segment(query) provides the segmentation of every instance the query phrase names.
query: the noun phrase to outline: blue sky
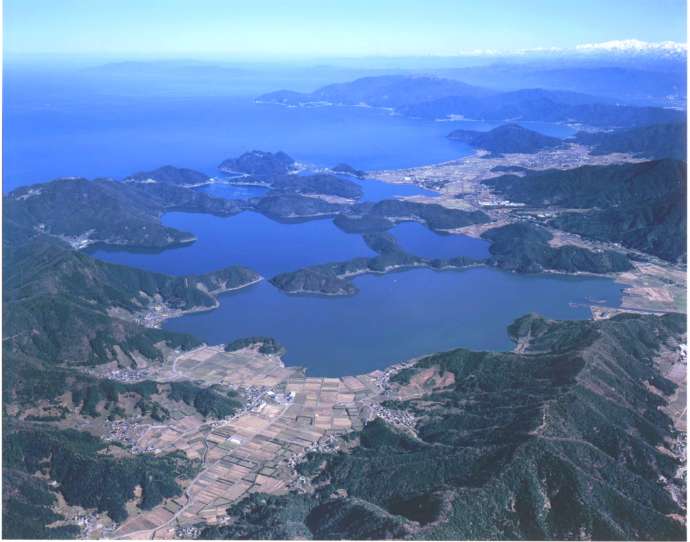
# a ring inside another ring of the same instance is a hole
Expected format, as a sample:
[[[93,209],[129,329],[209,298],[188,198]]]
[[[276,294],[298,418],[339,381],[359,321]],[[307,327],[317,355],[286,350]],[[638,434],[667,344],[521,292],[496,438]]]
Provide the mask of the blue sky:
[[[39,54],[149,56],[190,56],[221,55],[239,57],[288,56],[368,56],[451,55],[474,49],[510,50],[543,47],[572,47],[576,44],[633,38],[649,41],[686,41],[686,6],[684,0],[295,0],[288,1],[268,0],[4,0],[4,46],[6,54]]]

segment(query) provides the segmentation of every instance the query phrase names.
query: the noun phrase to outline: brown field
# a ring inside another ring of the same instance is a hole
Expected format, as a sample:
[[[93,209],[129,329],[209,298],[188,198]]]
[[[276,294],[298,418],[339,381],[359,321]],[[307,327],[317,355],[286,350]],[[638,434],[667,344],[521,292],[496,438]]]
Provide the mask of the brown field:
[[[151,447],[159,453],[181,449],[190,459],[199,459],[203,465],[198,475],[188,483],[183,496],[165,502],[150,511],[140,513],[127,520],[114,534],[117,538],[173,537],[175,528],[205,521],[213,524],[224,517],[228,505],[249,492],[259,491],[274,494],[285,492],[297,476],[294,467],[296,461],[326,436],[341,434],[362,427],[367,412],[366,403],[380,393],[376,380],[381,376],[378,372],[367,375],[339,378],[306,378],[300,368],[284,368],[279,358],[246,351],[227,353],[213,347],[203,347],[176,359],[174,369],[177,376],[238,386],[265,386],[274,389],[273,394],[252,409],[228,420],[200,423],[191,417],[182,417],[167,425],[150,427],[141,437],[137,444],[142,448]]]

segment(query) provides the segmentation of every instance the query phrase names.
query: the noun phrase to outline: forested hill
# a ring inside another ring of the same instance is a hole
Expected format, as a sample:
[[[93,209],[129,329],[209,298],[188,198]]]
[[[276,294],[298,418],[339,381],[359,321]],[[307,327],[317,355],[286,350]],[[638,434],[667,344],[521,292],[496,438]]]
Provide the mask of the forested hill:
[[[550,170],[529,172],[525,176],[506,175],[484,181],[495,192],[512,201],[521,202],[534,207],[559,207],[565,209],[582,209],[583,211],[563,212],[548,223],[558,228],[598,240],[613,242],[672,261],[683,259],[686,252],[686,198],[687,166],[685,161],[666,159],[639,163],[603,166],[584,166],[568,170]]]
[[[404,432],[378,419],[347,439],[352,449],[335,453],[311,453],[298,468],[315,489],[314,495],[289,494],[284,496],[253,495],[228,508],[228,526],[205,528],[201,538],[430,539],[656,539],[685,540],[685,526],[676,518],[685,512],[666,490],[672,484],[681,495],[685,486],[678,474],[681,463],[665,449],[680,437],[664,409],[676,386],[660,374],[654,357],[664,345],[677,349],[684,339],[685,317],[681,315],[653,316],[623,315],[604,321],[552,322],[528,315],[508,328],[515,341],[523,343],[523,354],[474,352],[462,349],[426,357],[393,378],[403,388],[412,382],[430,382],[428,392],[418,399],[384,402],[385,406],[415,415],[414,432]]]
[[[616,152],[627,153],[643,158],[657,159],[668,158],[687,160],[687,124],[683,122],[671,124],[658,124],[610,132],[578,132],[573,138],[575,142],[591,146],[593,154],[604,154]]]
[[[232,414],[240,404],[233,398],[187,381],[163,387],[153,381],[125,384],[91,376],[90,371],[105,364],[130,368],[162,361],[165,349],[188,349],[200,344],[194,337],[139,325],[138,317],[155,306],[183,310],[215,306],[214,292],[245,285],[260,277],[246,268],[231,267],[201,276],[173,277],[97,261],[51,236],[25,229],[5,217],[3,233],[3,536],[7,538],[67,538],[79,535],[78,527],[53,525],[64,518],[53,510],[58,490],[67,503],[108,513],[117,522],[127,517],[126,505],[141,491],[140,509],[149,509],[166,498],[182,494],[179,479],[193,477],[196,466],[182,454],[117,456],[105,453],[107,446],[102,440],[84,432],[60,429],[61,421],[69,417],[72,427],[85,418],[107,417],[112,420],[136,417],[161,422],[171,414],[160,402],[188,402],[202,417],[222,417]],[[50,479],[57,481],[57,489],[47,486]]]
[[[4,278],[3,299],[5,356],[26,355],[47,364],[74,362],[78,364],[94,365],[116,359],[124,363],[127,358],[137,354],[157,358],[161,355],[153,345],[164,339],[172,343],[189,342],[190,338],[136,325],[132,320],[136,314],[150,310],[154,303],[161,303],[172,309],[183,310],[214,306],[216,300],[212,293],[234,288],[258,280],[259,276],[249,269],[237,266],[198,276],[174,277],[99,261],[73,250],[64,243],[40,234],[30,241],[18,246],[5,243],[3,264]],[[9,375],[22,368],[5,365],[5,373]],[[112,318],[113,309],[127,319]]]
[[[462,142],[474,147],[487,150],[495,154],[512,153],[535,153],[541,150],[555,148],[563,145],[563,141],[558,138],[544,135],[540,133],[523,127],[518,124],[513,123],[500,126],[486,132],[457,129],[448,134],[449,139]]]
[[[193,235],[160,224],[160,217],[164,212],[173,211],[204,212],[221,216],[234,215],[247,207],[245,202],[213,198],[203,193],[180,186],[163,182],[151,183],[126,183],[105,179],[88,180],[83,178],[67,178],[20,188],[4,197],[4,218],[11,224],[29,231],[37,231],[59,237],[77,244],[99,242],[114,245],[127,245],[145,248],[160,248],[193,240]]]

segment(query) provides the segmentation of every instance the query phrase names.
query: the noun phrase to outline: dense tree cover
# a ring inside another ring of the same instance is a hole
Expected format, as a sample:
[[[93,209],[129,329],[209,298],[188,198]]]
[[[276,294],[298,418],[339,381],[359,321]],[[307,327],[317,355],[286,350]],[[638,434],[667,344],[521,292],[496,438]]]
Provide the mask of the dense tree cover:
[[[299,468],[316,488],[314,494],[273,497],[255,494],[228,509],[232,524],[203,530],[203,538],[277,538],[300,532],[299,537],[324,539],[359,538],[474,539],[685,539],[685,527],[672,516],[684,512],[658,481],[661,476],[683,487],[676,473],[681,462],[661,449],[677,435],[670,419],[660,409],[676,388],[659,373],[654,358],[662,343],[681,340],[686,327],[684,316],[621,315],[605,321],[551,322],[532,315],[518,320],[508,329],[514,339],[528,341],[523,354],[476,352],[460,349],[423,358],[410,370],[416,372],[431,367],[454,374],[453,386],[395,405],[413,412],[417,419],[415,436],[399,430],[378,419],[354,435],[354,448],[332,454],[312,453]]]
[[[424,223],[432,230],[444,230],[457,228],[475,224],[485,223],[489,221],[489,216],[480,211],[465,211],[458,209],[453,209],[436,204],[423,204],[405,200],[390,199],[372,203],[363,203],[352,207],[342,214],[336,217],[335,224],[348,233],[380,232],[391,228],[397,222],[402,221],[417,220]]]
[[[342,262],[329,263],[300,269],[292,272],[282,273],[269,280],[273,285],[289,293],[307,293],[331,295],[353,295],[359,291],[348,277],[363,273],[383,273],[394,269],[410,267],[429,267],[433,269],[458,269],[481,264],[482,261],[461,256],[447,259],[434,259],[424,258],[409,254],[402,250],[393,236],[385,232],[365,233],[364,239],[368,246],[379,254],[370,258],[361,257]]]
[[[209,176],[201,172],[195,170],[184,168],[180,168],[169,165],[165,165],[154,170],[138,172],[127,177],[125,181],[137,181],[137,182],[154,180],[159,182],[187,186],[199,185],[209,181]]]
[[[3,306],[5,345],[6,352],[18,352],[38,358],[48,363],[98,364],[115,359],[134,363],[134,352],[155,360],[161,359],[161,352],[154,346],[162,341],[175,348],[188,348],[199,343],[189,335],[170,333],[159,329],[145,328],[130,321],[111,317],[111,309],[120,309],[131,315],[149,309],[155,298],[173,308],[185,310],[197,307],[211,307],[217,302],[211,292],[240,286],[258,279],[259,275],[244,267],[232,267],[199,276],[175,277],[103,262],[71,249],[63,243],[44,235],[39,235],[23,243],[12,242],[5,237]]]
[[[334,217],[334,224],[347,233],[364,233],[383,232],[392,228],[395,224],[393,221],[385,217],[372,215],[373,214],[353,215],[342,213]]]
[[[624,271],[633,268],[626,255],[612,251],[593,251],[571,245],[553,247],[548,244],[552,236],[545,228],[529,223],[514,223],[501,227],[488,230],[481,236],[492,242],[489,249],[491,254],[490,263],[502,268],[527,273],[532,273],[548,270],[572,273],[576,272],[607,273]]]
[[[687,124],[683,122],[669,124],[659,124],[609,132],[578,132],[573,139],[578,143],[591,146],[593,154],[605,154],[617,152],[630,153],[642,158],[656,159],[669,158],[681,160],[686,160],[687,152]]]
[[[321,194],[337,196],[350,199],[359,199],[362,195],[362,189],[358,184],[350,180],[340,178],[334,175],[326,174],[315,174],[311,175],[282,175],[269,178],[267,181],[275,192],[280,192],[306,194]]]
[[[232,415],[242,406],[242,402],[238,398],[237,392],[233,391],[222,391],[218,388],[213,386],[205,388],[200,387],[193,383],[185,381],[176,381],[169,384],[170,390],[167,395],[171,400],[182,401],[186,404],[192,406],[204,417],[223,418]]]
[[[661,197],[674,197],[685,182],[687,169],[685,162],[674,160],[657,160],[638,163],[628,163],[603,166],[599,165],[585,166],[564,170],[555,169],[529,172],[526,176],[506,175],[486,180],[482,182],[512,201],[525,203],[532,206],[556,206],[566,208],[588,209],[627,205],[655,200]]]
[[[18,188],[4,198],[4,218],[32,233],[37,227],[46,233],[71,237],[88,235],[90,240],[118,246],[125,245],[146,248],[161,248],[193,240],[193,235],[160,224],[160,215],[167,211],[181,211],[204,212],[225,216],[236,214],[246,208],[246,202],[213,198],[201,192],[166,183],[125,183],[108,180],[92,180],[70,178]]]
[[[684,257],[686,250],[686,196],[687,168],[685,162],[674,160],[657,160],[647,162],[605,166],[585,166],[568,170],[548,170],[541,172],[531,172],[525,176],[507,175],[483,181],[495,191],[514,201],[537,207],[559,207],[567,209],[586,209],[586,212],[564,212],[550,222],[553,226],[598,240],[617,242],[629,247],[673,261]]]
[[[254,208],[259,212],[272,219],[279,221],[290,221],[334,216],[346,208],[346,204],[328,202],[319,198],[309,197],[293,193],[286,193],[274,192],[266,195],[254,203]]]
[[[5,473],[19,473],[32,474],[39,471],[58,483],[58,489],[68,504],[77,505],[107,513],[115,521],[121,521],[126,518],[125,504],[134,498],[134,487],[141,486],[142,494],[138,506],[143,509],[150,509],[166,498],[178,495],[182,492],[175,478],[192,476],[196,467],[180,452],[156,457],[146,454],[125,458],[116,458],[100,453],[107,446],[101,440],[87,433],[71,430],[57,430],[42,428],[6,427],[3,432],[3,469]],[[40,530],[42,522],[50,522],[54,519],[45,514],[36,520],[35,530]],[[10,496],[10,514],[22,502]],[[44,506],[49,503],[46,493],[40,493],[38,502]]]
[[[6,290],[5,297],[15,302],[42,295],[65,296],[77,303],[82,303],[95,308],[104,307],[116,307],[131,311],[140,310],[150,304],[152,298],[158,297],[171,307],[185,309],[200,306],[214,306],[215,300],[206,290],[222,289],[225,284],[229,287],[236,287],[256,279],[259,275],[246,268],[236,266],[199,276],[183,277],[165,275],[96,260],[88,255],[71,249],[63,243],[45,236],[40,236],[19,246],[6,245],[4,265]]]
[[[166,421],[170,416],[168,409],[160,403],[160,399],[165,398],[172,401],[180,401],[195,408],[202,417],[221,418],[234,414],[242,405],[237,393],[212,386],[204,387],[190,381],[177,381],[170,383],[161,383],[149,380],[133,383],[125,383],[111,380],[84,378],[72,382],[70,386],[72,403],[81,415],[95,417],[106,414],[111,419],[123,417],[127,414],[122,408],[121,397],[135,395],[138,399],[135,408],[139,410],[141,415],[150,417],[157,421]],[[103,411],[98,410],[102,404]],[[154,396],[158,396],[158,401]]]
[[[52,510],[52,506],[56,503],[56,497],[44,480],[38,479],[24,472],[17,470],[3,470],[3,497],[2,504],[3,510],[2,533],[3,539],[57,539],[76,538],[79,534],[79,527],[72,525],[57,527],[48,527],[49,524],[66,519]]]
[[[474,147],[487,150],[495,154],[512,153],[535,153],[545,149],[555,148],[563,145],[563,141],[558,138],[544,135],[540,133],[523,127],[518,124],[512,123],[502,125],[486,132],[457,129],[448,134],[449,139],[462,142]]]
[[[226,352],[230,352],[242,349],[248,347],[252,347],[258,345],[258,351],[263,354],[273,355],[274,354],[281,354],[285,352],[285,348],[275,339],[271,337],[257,336],[243,338],[237,339],[227,344],[224,348]]]
[[[685,187],[682,187],[676,197],[670,196],[640,205],[632,204],[622,207],[615,207],[583,213],[562,213],[550,222],[551,226],[597,240],[619,243],[624,246],[657,256],[668,261],[680,261],[686,259],[686,235],[687,209],[685,201]]]
[[[252,493],[231,507],[233,517],[242,518],[232,530],[222,526],[208,527],[201,532],[200,539],[238,539],[245,540],[268,539],[283,540],[311,538],[311,533],[304,524],[304,519],[314,505],[313,499],[306,495],[298,495],[276,496],[257,493]]]
[[[76,366],[96,365],[119,359],[125,364],[136,365],[136,355],[142,355],[152,360],[162,361],[162,355],[156,345],[162,342],[173,348],[187,348],[200,343],[189,335],[170,333],[159,329],[143,327],[128,321],[111,318],[102,310],[97,310],[75,303],[66,296],[59,295],[51,296],[46,295],[19,302],[6,303],[5,330],[9,339],[5,344],[6,354],[20,353],[36,358],[47,364],[61,363]],[[38,332],[26,333],[32,329]]]
[[[244,173],[264,177],[287,174],[293,168],[295,161],[288,155],[281,151],[274,153],[255,150],[247,152],[236,158],[226,159],[218,166],[220,170],[233,173]]]

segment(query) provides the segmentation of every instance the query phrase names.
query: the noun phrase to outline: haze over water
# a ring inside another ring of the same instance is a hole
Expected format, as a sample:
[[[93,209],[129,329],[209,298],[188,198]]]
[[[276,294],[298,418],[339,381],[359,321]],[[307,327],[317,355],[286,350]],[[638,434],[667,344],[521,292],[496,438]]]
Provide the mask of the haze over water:
[[[407,167],[455,159],[470,153],[469,147],[444,137],[454,128],[488,129],[496,125],[479,122],[434,122],[391,115],[388,111],[359,107],[289,107],[255,103],[254,98],[261,93],[281,88],[312,90],[323,84],[356,76],[353,72],[313,68],[301,79],[287,78],[283,71],[220,74],[216,77],[186,77],[183,82],[168,75],[119,73],[115,67],[91,69],[71,67],[58,71],[47,69],[38,71],[16,68],[8,69],[4,79],[3,151],[4,193],[22,185],[48,181],[61,176],[106,177],[122,178],[137,171],[153,169],[166,164],[197,169],[212,175],[218,174],[216,167],[223,160],[253,149],[272,151],[283,150],[301,162],[329,168],[342,161],[363,170]],[[566,126],[532,123],[530,127],[560,137],[574,132]]]
[[[209,79],[176,81],[155,78],[146,79],[83,69],[71,72],[11,72],[5,83],[4,191],[62,176],[118,177],[168,164],[193,168],[218,176],[217,163],[252,149],[288,152],[298,161],[320,168],[344,162],[363,170],[401,168],[455,159],[471,153],[468,147],[445,137],[453,128],[489,129],[495,125],[477,122],[433,122],[390,115],[387,111],[358,107],[288,107],[254,103],[255,95],[282,87],[308,91],[339,78],[346,81],[361,74],[313,71],[311,79],[286,79],[285,73],[273,75],[237,74],[209,86]],[[610,279],[521,276],[487,268],[454,272],[436,272],[424,269],[379,276],[361,276],[354,280],[361,292],[349,298],[288,296],[266,282],[221,297],[221,308],[165,322],[166,329],[189,332],[212,344],[252,335],[272,335],[288,348],[286,362],[306,366],[312,375],[336,375],[366,372],[410,357],[460,346],[483,349],[511,349],[505,328],[513,319],[531,311],[553,318],[588,318],[588,309],[578,305],[592,298],[619,305],[620,289]],[[95,250],[92,254],[101,259],[174,275],[203,273],[234,264],[249,266],[268,278],[309,265],[374,255],[360,236],[341,232],[329,219],[296,224],[280,224],[258,214],[247,212],[227,218],[171,212],[162,218],[166,224],[197,235],[197,243],[156,253]],[[481,258],[488,256],[487,242],[460,236],[441,236],[418,224],[401,224],[390,230],[405,250],[428,258],[461,256]],[[390,185],[365,179],[363,201],[373,201],[398,196],[434,193],[409,185]],[[216,197],[247,198],[261,196],[266,189],[217,185],[200,189]],[[532,122],[529,127],[560,138],[572,134],[572,128]]]

